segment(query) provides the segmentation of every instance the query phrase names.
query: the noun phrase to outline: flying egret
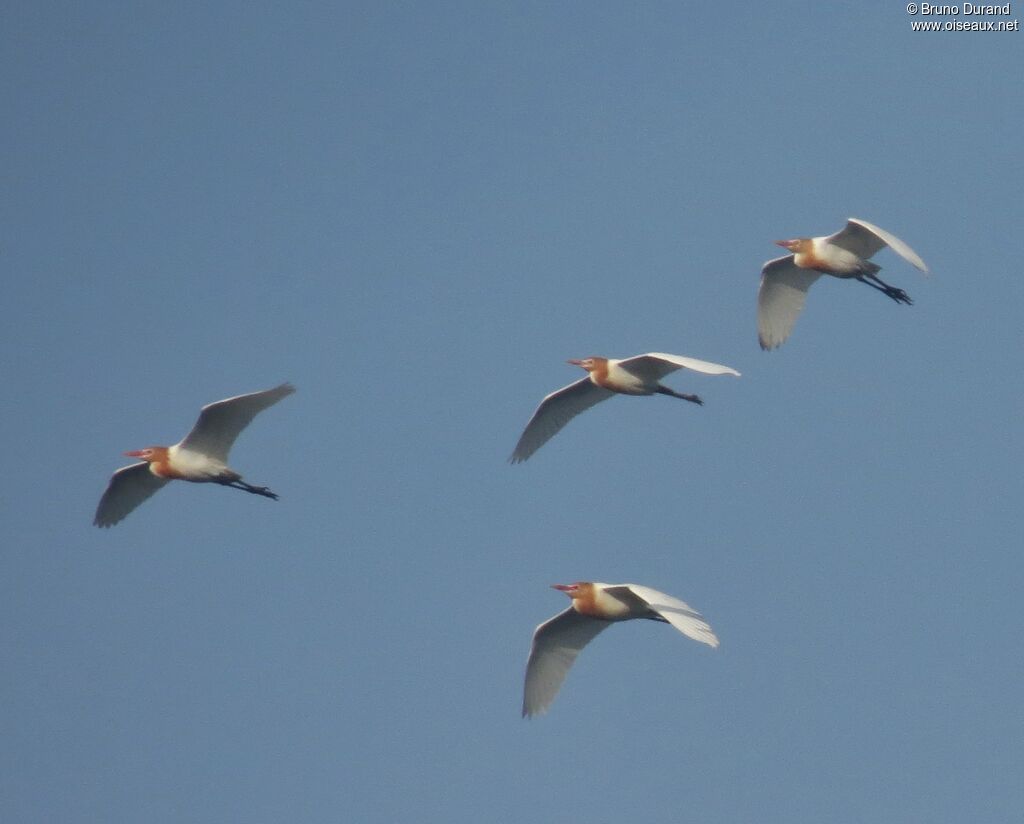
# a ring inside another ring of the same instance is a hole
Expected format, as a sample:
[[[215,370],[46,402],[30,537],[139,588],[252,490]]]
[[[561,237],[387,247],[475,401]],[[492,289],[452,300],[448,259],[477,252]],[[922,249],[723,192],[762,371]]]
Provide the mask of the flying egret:
[[[94,524],[100,527],[109,527],[119,522],[144,501],[168,482],[175,479],[199,483],[216,483],[274,499],[278,496],[265,487],[252,486],[226,464],[228,454],[236,438],[257,414],[295,391],[291,384],[285,383],[272,389],[233,397],[204,406],[193,428],[183,440],[172,446],[155,446],[123,453],[142,461],[117,470],[112,477],[97,507]]]
[[[688,637],[715,648],[719,646],[719,640],[700,614],[680,600],[651,588],[634,584],[608,584],[593,582],[552,585],[573,599],[571,606],[536,628],[526,669],[522,715],[528,717],[546,712],[556,696],[568,672],[579,653],[588,643],[613,622],[635,619],[647,619],[667,623]]]
[[[808,289],[823,273],[845,279],[853,278],[878,290],[896,302],[911,305],[912,301],[905,291],[884,282],[877,275],[881,267],[867,259],[887,246],[922,272],[929,272],[925,263],[906,243],[886,231],[863,220],[850,217],[843,229],[827,237],[799,238],[774,242],[794,253],[764,263],[758,297],[758,331],[761,348],[767,350],[777,348],[787,339],[804,305]]]
[[[587,370],[587,376],[546,396],[535,411],[520,438],[510,459],[513,464],[526,460],[577,415],[598,403],[616,394],[637,395],[662,394],[700,404],[704,402],[696,395],[679,393],[661,384],[660,380],[668,374],[683,368],[711,375],[729,374],[739,376],[739,372],[729,367],[688,357],[663,353],[648,353],[624,359],[593,357],[567,362]]]

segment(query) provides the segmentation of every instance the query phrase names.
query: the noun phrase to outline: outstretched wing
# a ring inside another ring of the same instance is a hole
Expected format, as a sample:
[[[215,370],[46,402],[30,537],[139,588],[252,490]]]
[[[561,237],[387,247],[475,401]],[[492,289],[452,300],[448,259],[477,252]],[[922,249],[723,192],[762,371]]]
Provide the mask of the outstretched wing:
[[[759,342],[762,349],[769,350],[778,347],[788,338],[805,302],[807,291],[820,275],[817,271],[799,268],[795,265],[793,254],[771,260],[764,264],[758,296],[758,328]]]
[[[634,584],[626,584],[625,586],[651,609],[679,631],[691,638],[715,648],[719,646],[719,640],[701,614],[681,600],[651,588]]]
[[[608,622],[582,615],[571,607],[538,626],[535,631],[525,677],[522,713],[525,718],[546,712],[556,696],[568,672],[582,649],[607,626]]]
[[[894,235],[866,221],[854,218],[849,218],[845,227],[827,239],[831,243],[849,251],[864,259],[868,259],[887,245],[905,260],[926,274],[929,270],[924,262],[911,247]]]
[[[113,475],[98,505],[93,524],[100,527],[110,527],[121,521],[144,501],[169,482],[150,473],[148,462],[140,462],[119,469]]]
[[[736,376],[741,376],[739,372],[730,367],[689,357],[671,354],[654,352],[632,357],[618,361],[619,366],[639,377],[656,381],[673,372],[683,368],[711,375],[717,375],[728,374]]]
[[[198,452],[225,463],[230,450],[239,433],[248,425],[257,414],[295,391],[291,384],[285,383],[272,389],[238,396],[215,402],[204,406],[194,427],[179,445],[182,449]]]
[[[532,416],[520,438],[510,459],[510,463],[518,463],[526,460],[565,426],[572,418],[615,393],[593,383],[588,376],[550,394],[544,398]]]

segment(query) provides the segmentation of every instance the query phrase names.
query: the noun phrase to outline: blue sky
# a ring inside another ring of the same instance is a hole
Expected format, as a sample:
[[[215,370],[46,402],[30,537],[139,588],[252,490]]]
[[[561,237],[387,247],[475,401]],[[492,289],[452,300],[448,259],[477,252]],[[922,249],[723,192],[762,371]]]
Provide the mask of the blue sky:
[[[0,819],[21,822],[556,822],[589,820],[814,822],[1016,820],[1024,807],[1024,627],[1020,607],[1021,317],[1022,35],[1018,33],[912,33],[904,4],[446,3],[327,3],[277,4],[24,4],[6,11],[0,77],[5,113],[0,255],[7,277],[1,340],[7,355],[0,581]],[[124,450],[179,440],[203,403],[289,381],[299,390],[257,419],[232,452],[233,466],[281,495],[279,503],[218,488],[172,484],[111,531],[90,526],[95,504]],[[704,612],[723,643],[714,651],[646,621],[614,627],[584,652],[547,717],[520,720],[522,674],[533,628],[567,604],[548,584],[584,579],[639,582],[679,596]],[[773,239],[836,231],[852,215],[900,235],[931,265],[927,278],[884,249],[881,275],[915,298],[907,308],[853,282],[819,281],[791,339],[776,353],[758,350],[754,306],[761,263],[780,252]],[[705,399],[702,409],[663,397],[614,399],[582,415],[523,466],[505,462],[540,397],[578,377],[566,358],[668,351],[732,365],[741,380],[677,373],[668,383]]]

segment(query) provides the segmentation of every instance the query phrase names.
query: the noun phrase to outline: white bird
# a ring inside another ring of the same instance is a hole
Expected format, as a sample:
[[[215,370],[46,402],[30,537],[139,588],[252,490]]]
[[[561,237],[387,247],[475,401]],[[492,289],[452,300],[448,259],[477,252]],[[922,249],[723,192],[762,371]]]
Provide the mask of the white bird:
[[[717,649],[719,640],[700,614],[682,601],[653,589],[635,584],[607,584],[595,582],[578,582],[570,585],[552,585],[572,598],[571,606],[536,628],[526,669],[522,715],[528,717],[546,712],[556,696],[569,670],[581,650],[612,622],[641,618],[668,623],[686,636]]]
[[[704,402],[696,395],[679,393],[658,383],[666,375],[683,368],[711,375],[729,374],[739,376],[739,372],[729,367],[688,357],[662,353],[649,353],[624,359],[612,359],[597,357],[566,361],[587,370],[587,376],[546,396],[535,411],[520,438],[510,459],[513,464],[526,460],[577,415],[615,394],[640,395],[664,394],[699,404]]]
[[[278,496],[265,487],[252,486],[242,480],[242,476],[226,465],[228,454],[236,438],[258,413],[296,391],[290,384],[286,383],[272,389],[233,397],[204,406],[194,427],[182,441],[172,446],[155,446],[123,453],[127,456],[141,458],[141,462],[121,468],[114,473],[98,505],[94,520],[95,526],[108,527],[116,524],[169,481],[175,479],[201,483],[212,482],[271,498],[276,500]]]
[[[924,273],[929,272],[925,263],[906,243],[886,231],[863,220],[850,217],[843,229],[827,237],[799,238],[774,242],[795,253],[771,260],[764,264],[758,298],[758,329],[761,348],[767,350],[780,346],[788,337],[804,305],[808,289],[822,273],[845,279],[853,278],[878,290],[898,303],[910,305],[912,301],[904,290],[885,284],[877,275],[881,267],[867,259],[886,246]]]

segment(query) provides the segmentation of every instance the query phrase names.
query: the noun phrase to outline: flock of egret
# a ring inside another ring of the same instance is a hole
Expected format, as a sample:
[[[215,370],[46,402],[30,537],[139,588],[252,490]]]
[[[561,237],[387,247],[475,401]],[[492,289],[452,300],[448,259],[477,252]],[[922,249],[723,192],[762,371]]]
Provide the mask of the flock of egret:
[[[647,619],[667,623],[688,637],[716,648],[720,641],[700,614],[674,597],[641,585],[578,582],[554,587],[572,598],[570,607],[536,627],[526,670],[522,713],[528,717],[547,711],[581,649],[611,623],[631,619]],[[124,453],[141,461],[115,471],[96,509],[95,526],[113,527],[170,480],[218,484],[277,500],[277,495],[264,486],[252,486],[227,465],[228,454],[239,433],[260,413],[296,390],[287,382],[274,388],[217,401],[204,407],[191,431],[174,446],[154,446]],[[922,272],[929,271],[921,258],[901,239],[863,220],[849,218],[844,228],[829,236],[776,241],[793,253],[770,261],[763,265],[758,300],[758,337],[763,350],[778,348],[789,336],[804,305],[808,288],[823,274],[860,281],[902,304],[913,303],[905,291],[878,279],[879,266],[868,259],[887,246]],[[573,417],[614,395],[666,395],[702,405],[700,396],[678,392],[660,383],[665,376],[682,368],[710,375],[741,374],[728,366],[667,353],[647,353],[623,359],[592,357],[568,362],[584,369],[588,375],[546,396],[529,420],[509,460],[515,464],[526,460],[565,426]]]

